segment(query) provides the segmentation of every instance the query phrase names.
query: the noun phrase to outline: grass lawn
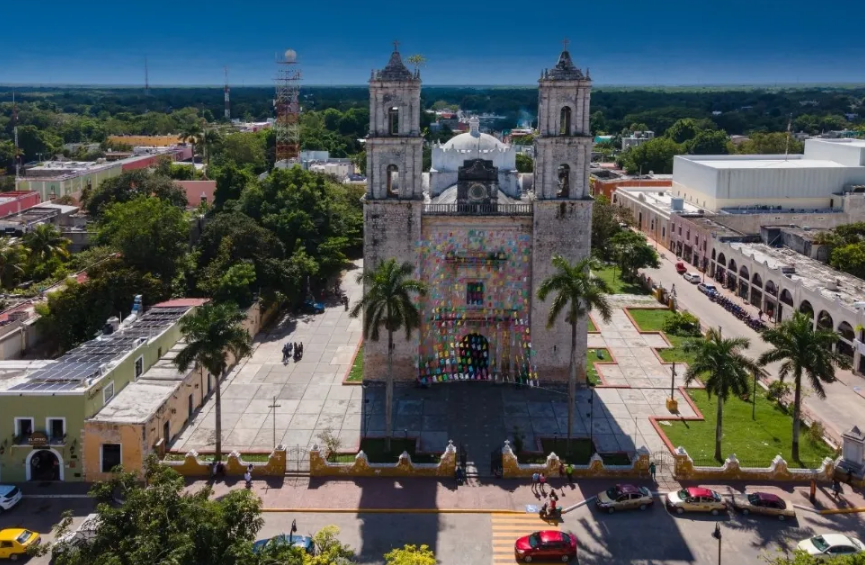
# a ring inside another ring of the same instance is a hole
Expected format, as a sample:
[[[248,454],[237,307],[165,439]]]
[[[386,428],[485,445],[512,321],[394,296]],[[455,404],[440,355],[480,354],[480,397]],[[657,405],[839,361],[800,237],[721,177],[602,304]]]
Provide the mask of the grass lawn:
[[[668,309],[657,308],[659,309],[630,309],[628,310],[640,330],[645,331],[663,331],[663,327],[665,322],[673,313]],[[666,363],[679,362],[689,363],[693,356],[683,350],[685,343],[700,338],[683,337],[664,333],[673,347],[657,350],[660,356]]]
[[[363,379],[363,365],[364,367],[363,344],[358,349],[354,362],[346,382],[361,382]]]
[[[408,452],[413,463],[439,463],[441,454],[416,453],[416,439],[391,438],[391,449],[388,453],[385,449],[385,438],[362,438],[360,448],[366,455],[369,463],[396,463],[404,451]],[[329,459],[330,462],[347,463],[354,462],[356,454],[344,453],[333,454]]]
[[[541,439],[543,454],[521,454],[517,456],[521,463],[544,464],[550,452],[555,452],[563,461],[578,465],[587,465],[594,451],[592,441],[586,438],[572,438],[571,443],[571,449],[569,453],[566,438]],[[600,454],[606,465],[629,465],[631,461],[627,454]]]
[[[590,316],[587,320],[588,332],[596,332],[598,331],[593,322]]]
[[[254,454],[241,454],[240,460],[253,463],[266,463],[269,459],[269,454],[259,453]],[[163,461],[184,461],[187,455],[180,453],[167,453]],[[202,461],[211,462],[214,460],[214,453],[209,453],[203,454],[199,453],[198,459]],[[228,453],[223,453],[222,460],[227,462]]]
[[[605,281],[609,287],[611,294],[629,294],[646,295],[650,293],[647,290],[637,283],[622,280],[621,275],[621,270],[612,265],[604,265],[602,268],[592,271],[592,274]]]
[[[587,364],[586,371],[588,382],[597,385],[602,384],[594,364],[599,361],[604,362],[604,361],[609,362],[611,359],[609,351],[604,348],[599,349],[589,349],[587,352]],[[602,355],[598,355],[599,351]]]
[[[722,453],[724,457],[735,453],[742,466],[757,467],[767,467],[779,452],[791,467],[800,466],[813,469],[819,466],[823,458],[834,453],[824,442],[812,443],[807,436],[807,429],[803,424],[800,437],[800,462],[789,461],[792,438],[792,419],[785,410],[766,398],[764,392],[758,388],[756,407],[756,420],[751,420],[752,404],[732,396],[724,406]],[[683,446],[698,465],[711,466],[721,464],[713,459],[717,404],[714,395],[710,400],[704,390],[689,390],[689,394],[705,417],[703,422],[671,422],[671,426],[660,426],[674,446]]]

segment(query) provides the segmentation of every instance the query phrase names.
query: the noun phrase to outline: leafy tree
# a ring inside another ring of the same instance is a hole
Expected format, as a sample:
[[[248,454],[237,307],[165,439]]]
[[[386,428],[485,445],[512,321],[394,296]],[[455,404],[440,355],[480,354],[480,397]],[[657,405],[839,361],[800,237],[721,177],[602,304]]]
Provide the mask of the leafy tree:
[[[666,137],[678,144],[683,144],[695,138],[703,129],[697,121],[691,118],[685,118],[677,121],[665,132]]]
[[[688,141],[686,145],[689,154],[704,155],[729,154],[729,139],[725,131],[721,130],[702,130],[692,139]]]
[[[15,148],[14,143],[10,140],[0,140],[0,172],[5,172],[10,173],[14,172],[15,164]]]
[[[89,214],[93,217],[98,219],[101,215],[104,208],[116,202],[128,202],[139,196],[154,196],[184,210],[187,204],[187,198],[184,190],[168,177],[156,174],[152,174],[145,170],[134,170],[124,172],[118,176],[103,180],[93,192],[82,196]]]
[[[644,235],[638,232],[630,230],[622,230],[610,237],[609,244],[613,255],[616,259],[621,270],[624,278],[632,279],[636,278],[638,270],[642,268],[656,268],[660,267],[658,255],[655,249],[649,245]]]
[[[832,350],[838,339],[836,332],[831,330],[813,329],[813,320],[804,313],[796,312],[792,319],[784,321],[778,327],[767,329],[762,335],[763,339],[774,348],[762,354],[759,359],[761,365],[782,361],[778,375],[781,381],[792,376],[794,387],[792,448],[791,454],[794,461],[799,461],[799,440],[801,419],[802,377],[806,377],[807,381],[818,397],[825,398],[823,383],[835,382],[835,367],[850,368],[850,362],[846,357]]]
[[[789,143],[789,154],[803,153],[804,149],[804,144],[790,136],[788,142],[788,135],[784,132],[776,133],[752,133],[748,140],[738,145],[737,152],[741,154],[784,154],[787,150]]]
[[[623,229],[620,224],[624,223],[629,224],[633,222],[632,212],[628,209],[620,206],[613,206],[603,194],[595,196],[592,210],[591,241],[592,251],[606,260],[612,259],[612,249],[608,241]]]
[[[195,146],[200,143],[203,135],[203,130],[201,124],[197,119],[193,119],[193,120],[185,124],[179,135],[179,139],[191,145],[193,158],[192,161],[194,164],[195,159],[194,159],[196,147]]]
[[[182,373],[194,364],[204,368],[217,379],[215,390],[215,460],[220,462],[222,453],[221,392],[221,381],[224,377],[228,367],[228,355],[232,355],[234,362],[238,362],[243,358],[251,355],[251,340],[247,331],[240,325],[245,317],[234,304],[226,303],[216,305],[207,303],[182,318],[180,329],[186,340],[186,346],[180,351],[175,359],[175,364]]]
[[[361,175],[366,175],[367,159],[367,155],[365,150],[352,156],[352,161],[358,171]]]
[[[534,161],[531,157],[524,153],[516,153],[516,167],[518,172],[523,173],[528,173],[533,172],[534,165]]]
[[[138,475],[118,469],[109,480],[95,484],[90,493],[99,502],[96,509],[99,519],[93,538],[59,554],[56,559],[57,565],[129,565],[141,563],[204,565],[242,565],[255,562],[256,557],[252,552],[252,543],[263,524],[260,499],[245,489],[232,490],[224,496],[211,497],[211,488],[207,486],[195,492],[186,491],[184,478],[152,456],[146,461],[143,474],[146,482],[142,485]],[[68,516],[61,524],[61,534],[67,531],[71,521]],[[114,502],[116,496],[122,503]]]
[[[865,565],[865,553],[860,553],[845,555],[840,555],[828,557],[823,555],[816,556],[812,556],[801,550],[797,550],[791,555],[779,551],[777,555],[773,556],[765,556],[764,561],[769,565]]]
[[[713,328],[709,330],[703,340],[695,340],[687,342],[684,347],[685,351],[693,354],[693,361],[689,366],[685,375],[686,383],[690,384],[699,378],[703,378],[706,392],[709,397],[716,395],[717,402],[715,452],[714,456],[717,461],[722,461],[722,451],[723,405],[732,393],[738,397],[748,393],[750,376],[760,371],[758,364],[741,353],[741,349],[748,349],[750,341],[746,338],[723,338],[719,330]]]
[[[653,172],[657,174],[672,174],[673,162],[673,156],[684,153],[684,148],[667,137],[659,137],[648,141],[636,147],[631,148],[622,154],[622,163],[628,173],[632,174]]]
[[[209,166],[210,159],[216,147],[220,145],[223,141],[223,137],[219,130],[215,128],[208,128],[203,130],[200,140],[200,143],[204,151],[204,156],[205,164]]]
[[[41,280],[47,277],[60,265],[60,261],[69,257],[69,253],[66,248],[71,241],[63,237],[59,230],[51,224],[40,224],[22,238],[30,259],[30,273],[32,277]]]
[[[232,302],[244,307],[249,306],[252,302],[252,290],[251,285],[256,281],[256,273],[254,264],[248,260],[236,262],[232,259],[232,241],[230,237],[226,237],[221,241],[219,254],[215,260],[205,267],[203,276],[199,283],[199,287],[207,296],[211,296],[218,302]]]
[[[835,268],[860,278],[865,278],[865,242],[846,244],[833,249],[830,256],[830,264]]]
[[[418,546],[406,544],[403,548],[396,548],[392,550],[384,555],[386,565],[436,565],[437,561],[435,556],[431,549],[426,544]]]
[[[11,238],[5,237],[0,237],[0,288],[11,288],[18,279],[24,274],[27,261],[27,249],[19,244],[14,242]]]
[[[568,447],[569,451],[572,433],[576,400],[577,366],[582,367],[577,358],[577,324],[593,310],[597,310],[605,321],[609,321],[612,311],[606,297],[610,290],[605,281],[592,275],[591,270],[593,263],[590,259],[583,259],[572,265],[563,256],[555,255],[551,261],[555,271],[550,277],[542,281],[538,291],[538,298],[544,302],[550,294],[554,294],[547,321],[547,327],[552,328],[562,313],[565,313],[565,321],[571,325],[571,347],[569,364],[568,409]]]
[[[113,204],[106,208],[100,221],[96,240],[98,244],[114,246],[121,252],[126,263],[143,272],[152,272],[163,280],[170,280],[175,273],[177,262],[187,251],[190,235],[190,225],[185,213],[177,207],[160,199],[144,196],[140,196],[131,201]]]
[[[407,340],[420,323],[420,315],[412,295],[425,296],[428,289],[423,282],[409,278],[413,273],[414,269],[410,263],[397,264],[396,260],[390,259],[379,263],[374,269],[368,269],[359,274],[356,280],[364,286],[364,295],[360,301],[355,304],[350,313],[351,317],[363,317],[363,333],[365,338],[378,342],[382,328],[387,332],[388,345],[386,387],[386,449],[390,451],[393,424],[392,420],[393,398],[393,334],[401,329],[405,330]]]
[[[25,161],[37,160],[38,158],[49,159],[58,151],[62,145],[62,140],[54,134],[49,129],[40,129],[33,125],[23,125],[18,128],[19,148]]]
[[[267,167],[266,138],[259,133],[233,133],[224,137],[218,146],[214,147],[212,163],[221,166],[233,163],[239,168],[244,168],[257,175],[265,171]]]
[[[246,186],[255,181],[254,177],[245,169],[239,168],[234,162],[230,162],[221,167],[211,169],[211,177],[216,180],[216,190],[214,196],[214,206],[219,210],[228,200],[238,200]]]

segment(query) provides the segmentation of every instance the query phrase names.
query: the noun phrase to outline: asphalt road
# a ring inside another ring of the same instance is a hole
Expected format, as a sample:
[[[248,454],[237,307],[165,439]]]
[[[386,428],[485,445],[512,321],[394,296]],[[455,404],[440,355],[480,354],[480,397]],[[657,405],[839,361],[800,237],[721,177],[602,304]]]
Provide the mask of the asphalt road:
[[[657,269],[646,269],[642,271],[668,289],[674,284],[680,306],[698,317],[705,327],[721,327],[723,335],[733,337],[746,337],[752,342],[746,353],[755,358],[771,348],[758,334],[723,308],[712,302],[697,289],[697,285],[690,283],[675,271],[675,256],[659,247],[661,258],[661,267]],[[860,387],[865,391],[865,379],[854,375],[848,371],[838,371],[839,381],[825,386],[827,398],[821,399],[812,393],[808,394],[804,401],[805,409],[824,423],[833,438],[839,442],[840,435],[856,425],[861,427],[865,422],[865,398],[854,393],[852,386]],[[771,376],[777,378],[777,364],[769,367]],[[748,306],[756,318],[758,309]],[[722,291],[730,298],[734,298],[733,294],[726,291]],[[742,299],[735,299],[737,304],[743,305]],[[689,271],[697,270],[689,265]]]
[[[667,565],[717,565],[718,541],[711,536],[716,524],[720,524],[722,535],[722,562],[743,565],[764,563],[761,557],[794,548],[797,541],[819,533],[835,532],[861,536],[865,526],[865,514],[822,515],[801,511],[798,520],[782,522],[767,517],[732,514],[718,517],[697,514],[671,515],[656,499],[656,506],[646,511],[621,512],[611,515],[597,513],[591,503],[566,514],[560,529],[574,532],[579,542],[579,564],[586,565],[617,563]],[[266,513],[261,538],[289,531],[293,519],[297,521],[299,533],[309,535],[329,524],[340,527],[340,539],[358,551],[358,563],[383,563],[383,555],[393,547],[409,543],[430,545],[443,565],[495,565],[514,562],[509,552],[514,539],[543,527],[526,517],[513,520],[515,527],[500,529],[494,538],[491,515],[483,514]],[[26,499],[19,507],[0,516],[0,528],[22,526],[46,534],[58,520],[65,509],[71,509],[78,523],[90,510],[93,504],[85,500],[55,499]],[[40,565],[48,563],[47,557],[30,561]]]
[[[44,543],[53,541],[54,537],[52,530],[61,520],[64,512],[69,511],[72,516],[72,528],[76,528],[95,507],[94,501],[88,499],[54,498],[25,498],[11,510],[0,513],[0,529],[13,528],[25,528],[40,533]],[[49,561],[49,555],[32,559],[28,563],[32,565],[47,565]]]

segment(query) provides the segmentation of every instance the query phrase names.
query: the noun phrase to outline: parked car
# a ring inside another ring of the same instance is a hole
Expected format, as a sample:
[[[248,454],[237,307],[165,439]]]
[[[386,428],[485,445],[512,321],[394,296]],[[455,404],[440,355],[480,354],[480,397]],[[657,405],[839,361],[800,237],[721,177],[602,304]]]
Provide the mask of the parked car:
[[[11,509],[22,499],[22,493],[19,488],[11,485],[0,485],[0,513]]]
[[[553,560],[566,562],[577,557],[577,543],[576,536],[570,532],[561,532],[556,530],[538,531],[515,541],[515,553],[516,559],[527,563],[535,561],[549,561]]]
[[[732,506],[746,515],[751,513],[777,516],[779,520],[784,520],[787,518],[795,518],[795,511],[791,504],[776,495],[768,493],[757,492],[748,494],[734,495],[732,498]]]
[[[12,528],[8,529],[0,530],[0,559],[9,559],[13,561],[26,557],[28,549],[41,543],[41,537],[38,533],[28,530],[20,528]]]
[[[812,556],[833,557],[861,553],[865,553],[865,547],[860,540],[841,534],[822,534],[802,541],[797,544],[797,549],[805,552]]]
[[[311,556],[315,551],[313,540],[310,536],[304,536],[292,534],[281,534],[270,538],[259,540],[253,543],[253,553],[260,553],[266,547],[278,545],[285,545],[293,547],[298,547],[302,549]]]
[[[712,490],[700,487],[689,487],[678,491],[667,493],[667,506],[670,510],[681,514],[687,511],[705,512],[709,512],[713,515],[717,515],[721,512],[727,510],[727,503],[722,499],[720,494]]]
[[[687,272],[687,268],[683,262],[677,262],[675,266],[675,268],[678,274],[682,275]]]
[[[606,511],[611,514],[616,510],[638,509],[645,510],[653,505],[654,500],[649,490],[644,487],[639,487],[628,484],[618,484],[597,495],[596,500],[596,507],[600,510]]]
[[[700,273],[694,272],[688,272],[683,275],[683,277],[685,280],[694,284],[697,284],[701,282],[701,277]]]
[[[324,312],[325,308],[323,304],[316,302],[312,300],[306,300],[302,306],[302,311],[306,313],[320,314]]]
[[[71,549],[77,548],[87,544],[95,538],[100,522],[100,518],[96,513],[87,515],[83,522],[73,531],[67,533],[56,540],[52,547],[52,559],[54,559]]]
[[[718,293],[717,287],[713,284],[709,283],[700,283],[697,287],[698,290],[708,296]]]

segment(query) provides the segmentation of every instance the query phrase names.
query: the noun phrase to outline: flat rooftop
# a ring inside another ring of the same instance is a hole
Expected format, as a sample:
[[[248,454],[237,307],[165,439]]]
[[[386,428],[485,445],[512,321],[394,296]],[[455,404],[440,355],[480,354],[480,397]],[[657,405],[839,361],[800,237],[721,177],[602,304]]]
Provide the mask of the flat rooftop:
[[[162,407],[176,391],[193,368],[181,373],[174,364],[174,359],[187,343],[182,340],[176,344],[146,372],[134,382],[128,385],[88,421],[112,423],[146,423],[156,411]]]
[[[0,394],[52,393],[82,393],[99,382],[102,377],[110,373],[117,363],[148,340],[161,334],[176,323],[192,306],[168,306],[156,305],[140,317],[132,321],[112,334],[99,336],[71,350],[50,364],[23,375],[5,379],[0,374]]]
[[[687,202],[680,198],[683,208],[674,210],[672,207],[673,195],[660,187],[644,187],[623,185],[618,187],[617,192],[620,193],[630,194],[652,206],[663,211],[687,214],[695,214],[700,213],[702,209]]]
[[[829,299],[837,298],[845,305],[852,308],[853,303],[865,301],[865,281],[853,276],[834,269],[818,261],[796,252],[788,248],[774,248],[762,243],[750,243],[730,242],[730,247],[739,251],[760,263],[765,263],[772,269],[779,269],[783,267],[792,267],[796,271],[787,277],[794,281],[801,281],[802,285],[811,290],[819,293]],[[837,283],[837,290],[833,289]]]
[[[684,216],[690,221],[708,231],[716,238],[727,237],[739,237],[743,235],[739,232],[712,220],[710,218],[703,216]]]
[[[720,170],[729,169],[797,169],[830,168],[846,168],[845,165],[829,160],[821,160],[798,158],[785,160],[782,156],[771,158],[758,159],[738,158],[734,157],[727,159],[708,159],[688,156],[688,160],[709,167]]]

